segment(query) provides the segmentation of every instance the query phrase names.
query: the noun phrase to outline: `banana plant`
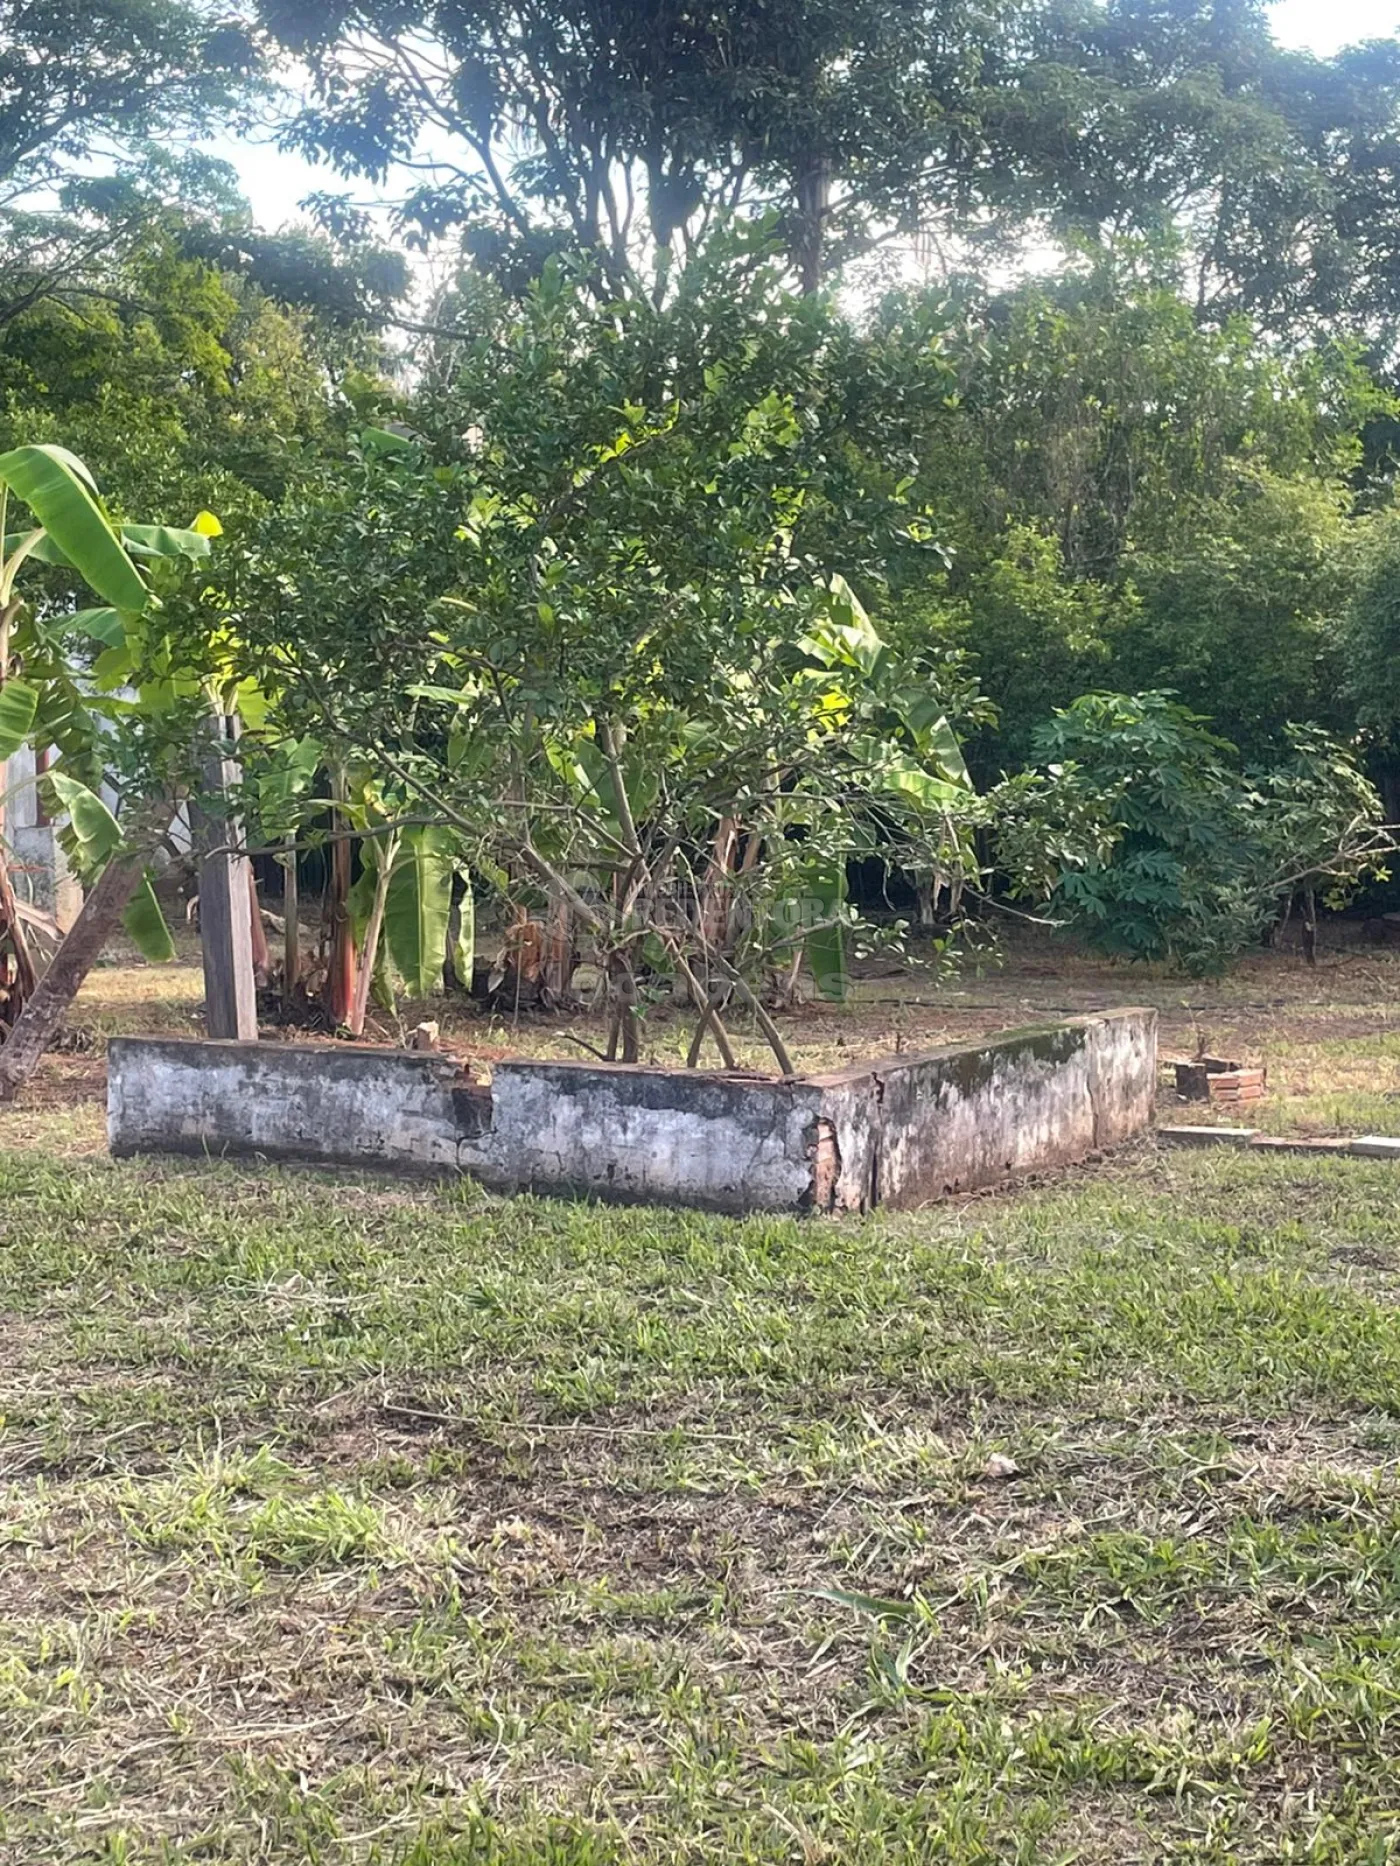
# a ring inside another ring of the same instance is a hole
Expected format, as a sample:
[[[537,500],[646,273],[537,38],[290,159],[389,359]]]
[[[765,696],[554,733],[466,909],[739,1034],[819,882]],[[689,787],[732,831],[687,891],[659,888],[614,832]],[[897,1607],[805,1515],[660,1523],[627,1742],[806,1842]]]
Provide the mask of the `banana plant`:
[[[842,718],[846,746],[862,790],[878,810],[881,802],[912,807],[925,825],[942,822],[934,874],[956,900],[963,879],[975,871],[975,856],[966,822],[974,790],[956,734],[935,693],[900,663],[845,580],[834,576],[801,644],[807,663],[798,678],[807,684],[814,718]],[[817,852],[791,863],[793,894],[782,905],[799,924],[809,914],[814,928],[802,944],[820,996],[843,1002],[849,993],[845,859],[837,853]]]
[[[102,797],[58,769],[48,774],[48,783],[69,818],[68,848],[80,880],[87,884],[95,880],[122,843],[122,830]],[[172,960],[176,955],[172,936],[159,906],[148,871],[137,883],[123,916],[124,928],[145,957],[156,962]]]
[[[97,780],[102,709],[76,680],[70,660],[74,637],[83,636],[103,646],[104,653],[130,653],[133,628],[151,605],[151,592],[138,567],[138,559],[206,557],[218,523],[205,514],[190,528],[142,524],[114,525],[99,505],[96,487],[83,463],[61,446],[27,444],[0,456],[0,536],[4,536],[4,556],[0,571],[0,630],[5,631],[0,663],[0,758],[8,759],[27,741],[56,744],[72,765],[84,764],[87,777]],[[27,561],[71,569],[102,599],[105,606],[28,620],[24,667],[39,678],[17,677],[8,663],[23,604],[15,589],[17,574]],[[59,801],[75,830],[68,840],[83,879],[93,879],[115,846],[109,837],[84,838],[76,832],[75,807],[90,822],[110,813],[92,787],[66,771]],[[146,882],[127,913],[127,929],[147,958],[168,958],[174,950]],[[4,529],[11,498],[24,504],[36,523],[10,536]]]
[[[410,998],[428,997],[439,990],[449,956],[459,978],[471,979],[474,915],[469,882],[464,895],[457,934],[454,940],[451,925],[454,878],[465,873],[459,837],[447,825],[416,824],[365,837],[361,843],[363,869],[350,897],[350,914],[359,949],[357,973],[347,1028],[352,1036],[362,1035],[370,992],[378,980],[390,1002],[396,985]],[[363,816],[366,829],[377,826]]]
[[[56,745],[66,769],[51,790],[70,816],[70,843],[86,880],[94,880],[108,864],[121,871],[121,883],[103,891],[103,909],[115,924],[125,911],[128,930],[149,957],[169,957],[173,949],[168,931],[117,826],[97,792],[103,715],[117,703],[98,703],[74,674],[71,657],[74,638],[81,635],[109,645],[123,641],[154,602],[139,560],[204,556],[217,523],[206,516],[192,528],[115,524],[102,509],[93,479],[82,462],[62,447],[32,443],[0,454],[0,760],[8,760],[27,742],[40,751]],[[77,925],[54,959],[42,1015],[37,1010],[38,985],[20,922],[3,845],[3,801],[0,797],[0,954],[10,986],[4,1019],[9,1034],[0,1058],[0,1099],[8,1099],[29,1072],[81,979],[72,963],[59,964]],[[31,563],[71,569],[88,585],[103,607],[64,614],[35,614],[18,588],[20,573]],[[85,924],[68,957],[92,947],[94,928]],[[10,529],[12,507],[26,508],[29,520],[22,528]],[[162,830],[146,831],[153,847]],[[80,767],[92,785],[75,775]]]
[[[330,799],[317,794],[316,777],[329,758],[327,750],[310,739],[268,748],[258,787],[262,833],[282,842],[293,862],[298,833],[329,807],[340,835],[333,846],[329,890],[330,954],[323,1006],[331,1020],[354,1036],[361,1035],[372,989],[390,997],[395,984],[412,997],[425,997],[439,990],[449,956],[458,978],[471,979],[474,938],[474,904],[460,835],[444,824],[398,824],[408,800],[386,792],[367,767],[354,767],[333,776]],[[358,838],[361,873],[351,886],[348,831]],[[455,932],[452,928],[454,881],[465,882]]]

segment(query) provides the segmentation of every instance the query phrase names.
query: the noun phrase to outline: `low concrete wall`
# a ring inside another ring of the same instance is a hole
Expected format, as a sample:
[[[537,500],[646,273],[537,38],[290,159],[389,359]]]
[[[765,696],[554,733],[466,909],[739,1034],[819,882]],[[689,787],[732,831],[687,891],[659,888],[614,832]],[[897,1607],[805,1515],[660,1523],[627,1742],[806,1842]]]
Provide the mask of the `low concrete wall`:
[[[1156,1012],[1131,1009],[995,1035],[979,1044],[954,1046],[806,1079],[823,1097],[823,1111],[831,1123],[830,1210],[865,1209],[872,1205],[912,1206],[1045,1166],[1059,1165],[1126,1140],[1151,1124],[1156,1082]]]
[[[865,1211],[879,1205],[907,1207],[1115,1144],[1149,1126],[1155,1085],[1156,1017],[1151,1010],[1122,1010],[823,1075],[785,1079],[567,1061],[511,1061],[496,1065],[490,1090],[469,1086],[449,1058],[369,1048],[114,1038],[109,1046],[109,1136],[113,1153],[177,1151],[470,1172],[488,1185],[699,1205],[728,1210]]]
[[[492,1067],[492,1132],[465,1150],[464,1165],[487,1183],[569,1189],[622,1199],[703,1204],[723,1209],[797,1209],[810,1202],[812,1133],[820,1110],[820,1094],[803,1080],[570,1061],[506,1061]]]
[[[150,1152],[244,1155],[437,1171],[457,1169],[462,1141],[490,1120],[489,1093],[462,1087],[458,1067],[446,1057],[366,1046],[265,1044],[256,1042],[113,1038],[108,1044],[108,1127],[111,1152],[120,1155]]]

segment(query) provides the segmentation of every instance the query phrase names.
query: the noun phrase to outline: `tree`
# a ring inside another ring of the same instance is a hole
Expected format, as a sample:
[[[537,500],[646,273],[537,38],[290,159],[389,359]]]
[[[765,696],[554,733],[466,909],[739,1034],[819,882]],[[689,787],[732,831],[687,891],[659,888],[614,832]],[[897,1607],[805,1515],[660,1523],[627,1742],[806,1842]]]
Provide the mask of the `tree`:
[[[1397,326],[1396,233],[1399,204],[1393,156],[1400,119],[1400,45],[1392,38],[1348,48],[1330,60],[1285,50],[1273,41],[1263,6],[1198,0],[1122,0],[1108,7],[1068,1],[1023,10],[1025,43],[1015,85],[990,92],[981,115],[985,147],[1010,199],[1068,241],[1109,249],[1136,235],[1162,238],[1176,255],[1187,300],[1198,319],[1219,327],[1237,312],[1280,335],[1364,335],[1389,347]]]
[[[1113,678],[1129,688],[1169,679],[1185,704],[1210,716],[1215,726],[1254,759],[1283,743],[1287,723],[1304,717],[1345,735],[1354,728],[1355,714],[1345,701],[1339,619],[1347,602],[1351,574],[1347,547],[1350,498],[1344,488],[1241,465],[1232,488],[1200,513],[1196,538],[1169,550],[1135,549],[1124,564],[1136,600],[1114,633]]]
[[[1222,969],[1302,893],[1310,926],[1315,892],[1324,888],[1337,901],[1380,866],[1394,847],[1393,833],[1382,826],[1380,800],[1345,749],[1315,728],[1291,728],[1285,758],[1269,767],[1240,767],[1234,748],[1164,692],[1135,695],[1091,693],[1056,714],[1037,737],[1042,779],[1012,790],[1002,829],[1001,859],[1026,888],[1049,895],[1049,911],[1099,950],[1120,958],[1164,961],[1197,973]]]
[[[228,202],[228,169],[197,156],[166,154],[162,142],[230,115],[256,84],[261,61],[251,36],[237,24],[212,20],[204,5],[170,0],[0,0],[0,326],[57,292],[71,297],[99,279],[174,197],[206,207],[213,198]]]
[[[868,241],[871,224],[907,224],[932,195],[946,196],[954,172],[966,172],[967,105],[981,62],[995,58],[995,21],[958,1],[932,9],[920,0],[781,0],[778,5],[732,0],[700,11],[677,0],[607,0],[588,9],[446,0],[387,5],[378,0],[262,0],[260,19],[312,71],[316,95],[295,121],[293,139],[346,174],[378,175],[413,158],[425,136],[444,151],[407,195],[405,217],[428,231],[465,224],[476,252],[501,264],[523,251],[533,270],[562,242],[596,255],[613,290],[624,282],[642,243],[661,255],[693,252],[724,213],[774,212],[806,287]]]
[[[1165,238],[1177,249],[1197,315],[1216,324],[1240,310],[1291,333],[1309,327],[1380,335],[1397,312],[1394,230],[1400,210],[1391,157],[1400,106],[1400,55],[1391,41],[1353,49],[1328,62],[1284,52],[1272,42],[1261,6],[1200,0],[1013,1],[980,11],[957,0],[731,1],[699,10],[674,0],[610,0],[590,7],[449,0],[261,0],[259,19],[312,70],[315,95],[293,120],[291,139],[348,176],[406,172],[405,221],[426,233],[462,225],[477,259],[518,285],[563,246],[592,254],[614,290],[642,257],[691,252],[722,215],[775,215],[804,289],[895,232],[938,239],[953,264],[1018,247],[1028,231],[1109,248],[1137,234]]]
[[[1355,521],[1375,498],[1361,469],[1365,425],[1391,404],[1350,345],[1290,349],[1255,334],[1241,318],[1207,329],[1160,276],[1150,254],[1090,264],[998,295],[892,296],[876,313],[887,353],[926,342],[937,314],[957,398],[931,409],[917,449],[917,496],[937,514],[948,563],[892,562],[899,641],[936,637],[967,652],[999,722],[968,745],[979,782],[1028,762],[1034,729],[1088,688],[1172,688],[1254,757],[1263,757],[1289,719],[1312,719],[1344,733],[1353,719],[1340,699],[1338,617],[1348,595]]]
[[[252,28],[213,13],[201,0],[49,0],[22,5],[0,2],[0,342],[11,343],[11,325],[45,309],[66,315],[76,332],[109,318],[166,320],[183,335],[210,309],[193,303],[216,271],[228,286],[240,279],[255,289],[243,295],[302,309],[326,327],[376,326],[407,287],[406,262],[349,225],[338,242],[301,232],[270,234],[253,229],[230,166],[178,144],[222,121],[244,117],[263,85],[263,57]],[[177,278],[180,259],[201,262]],[[193,361],[207,380],[208,354]]]
[[[1361,532],[1350,553],[1354,585],[1339,627],[1340,690],[1355,720],[1386,799],[1388,819],[1400,822],[1400,533],[1393,510],[1381,510]]]
[[[216,215],[190,215],[166,220],[167,235],[181,256],[200,261],[229,280],[236,278],[273,303],[305,312],[321,326],[336,332],[379,332],[410,288],[409,270],[404,254],[378,243],[357,226],[347,228],[339,241],[297,228],[270,234],[254,226],[244,211]]]
[[[202,505],[227,517],[249,504],[280,498],[295,479],[315,470],[319,456],[341,454],[358,405],[376,407],[393,401],[377,372],[378,354],[373,340],[276,303],[252,282],[185,255],[179,228],[148,227],[111,269],[71,298],[56,292],[0,327],[0,446],[24,439],[60,442],[86,460],[118,510],[180,523]]]
[[[93,636],[127,652],[154,598],[134,559],[140,556],[156,568],[170,560],[202,557],[208,550],[207,527],[179,532],[156,525],[113,526],[82,463],[60,448],[27,444],[0,455],[0,752],[7,758],[24,742],[60,747],[65,766],[50,779],[70,816],[72,833],[90,878],[101,876],[43,981],[36,984],[4,857],[0,855],[0,950],[4,959],[4,1046],[0,1053],[0,1099],[9,1098],[31,1070],[88,967],[126,912],[128,929],[153,957],[170,958],[174,952],[145,873],[146,862],[169,825],[174,801],[147,796],[135,841],[129,843],[95,789],[105,774],[104,714],[126,712],[126,702],[102,707],[75,675],[67,646],[71,636]],[[74,571],[107,606],[56,619],[37,616],[18,591],[19,572],[39,560]],[[140,697],[167,714],[176,713],[180,682],[166,665],[156,693]],[[29,526],[8,534],[5,521],[27,507]],[[177,727],[176,743],[188,742]]]
[[[232,109],[260,71],[259,53],[246,28],[185,0],[5,0],[0,7],[0,183],[9,199],[55,181],[81,164],[106,157],[140,139],[200,126]]]
[[[917,418],[915,395],[874,423],[854,419],[866,346],[827,306],[790,297],[742,261],[717,261],[664,308],[639,294],[600,305],[586,281],[553,267],[519,310],[508,309],[460,359],[450,400],[422,409],[421,438],[366,437],[358,476],[238,529],[209,599],[256,652],[251,663],[289,733],[316,732],[343,763],[362,761],[458,839],[458,853],[532,918],[565,908],[588,934],[608,988],[617,1049],[633,1060],[648,999],[681,981],[705,1030],[730,1054],[721,1015],[731,993],[755,1012],[784,1068],[787,1053],[762,1001],[765,969],[807,951],[830,989],[841,990],[842,964],[830,936],[856,926],[843,895],[846,860],[880,851],[953,887],[977,873],[969,832],[979,813],[930,667],[891,651],[850,584],[876,588],[892,540],[914,550],[928,523],[907,501],[885,453]],[[947,383],[939,359],[925,352],[923,396],[941,396]]]

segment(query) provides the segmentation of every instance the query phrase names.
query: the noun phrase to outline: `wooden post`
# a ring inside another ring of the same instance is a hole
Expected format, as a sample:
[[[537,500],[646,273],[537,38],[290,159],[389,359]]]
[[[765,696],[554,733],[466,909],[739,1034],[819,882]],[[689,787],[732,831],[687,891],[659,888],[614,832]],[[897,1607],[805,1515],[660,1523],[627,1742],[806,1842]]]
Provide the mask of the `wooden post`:
[[[243,822],[218,800],[225,799],[239,777],[235,750],[239,724],[236,716],[214,715],[209,722],[209,742],[201,761],[205,798],[192,812],[197,845],[204,851],[199,864],[199,899],[207,1033],[212,1038],[257,1039],[258,1031],[250,904],[250,865],[243,849]]]
[[[301,963],[298,858],[296,838],[293,832],[286,839],[286,853],[283,859],[285,877],[284,882],[283,909],[285,925],[284,933],[283,1014],[289,1013],[299,984]]]

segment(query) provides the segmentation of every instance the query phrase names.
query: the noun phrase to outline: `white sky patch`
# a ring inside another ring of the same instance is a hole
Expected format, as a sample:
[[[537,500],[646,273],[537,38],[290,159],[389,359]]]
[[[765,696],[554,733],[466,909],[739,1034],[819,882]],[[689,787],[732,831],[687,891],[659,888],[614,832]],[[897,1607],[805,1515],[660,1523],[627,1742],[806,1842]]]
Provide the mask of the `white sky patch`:
[[[1321,56],[1329,56],[1345,46],[1366,40],[1394,36],[1400,28],[1400,0],[1279,0],[1270,13],[1270,22],[1275,37],[1281,45],[1310,50]]]

